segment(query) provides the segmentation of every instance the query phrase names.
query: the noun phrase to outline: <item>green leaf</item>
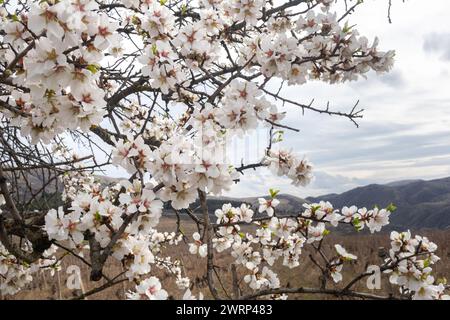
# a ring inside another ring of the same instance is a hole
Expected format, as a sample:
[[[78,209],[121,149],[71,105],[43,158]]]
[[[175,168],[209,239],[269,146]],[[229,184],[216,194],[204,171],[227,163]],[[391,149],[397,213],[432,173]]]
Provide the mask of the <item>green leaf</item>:
[[[274,132],[273,136],[272,143],[278,143],[283,141],[284,132],[283,130],[279,130],[275,132]]]
[[[100,67],[100,66],[93,64],[91,64],[87,66],[86,69],[90,71],[92,74],[96,74],[98,71]]]
[[[316,205],[316,206],[311,207],[311,210],[312,214],[315,214],[317,210],[321,208],[321,206],[320,205]]]
[[[12,14],[14,15],[11,15],[11,20],[17,22],[21,21],[20,20],[19,18],[16,14]]]
[[[102,217],[98,211],[97,211],[94,216],[95,220],[99,222],[102,220]]]
[[[44,95],[44,97],[47,97],[45,98],[50,99],[56,95],[56,92],[54,90],[48,89],[47,89]]]
[[[392,213],[396,211],[397,209],[397,207],[393,204],[392,203],[385,209]]]
[[[131,22],[135,25],[139,25],[141,24],[141,20],[136,16],[133,16],[131,20]]]
[[[187,5],[183,3],[181,7],[181,14],[184,15],[186,14],[187,10]]]
[[[357,217],[353,219],[352,222],[353,225],[358,232],[361,231],[362,228],[360,219],[358,218],[360,217]]]
[[[355,25],[350,26],[349,27],[348,22],[346,22],[342,30],[344,33],[349,33],[354,26],[355,28]]]
[[[152,52],[154,55],[158,55],[156,54],[158,53],[156,44],[152,44],[151,50],[152,48]]]
[[[269,189],[269,191],[271,198],[275,198],[280,191],[281,190]]]

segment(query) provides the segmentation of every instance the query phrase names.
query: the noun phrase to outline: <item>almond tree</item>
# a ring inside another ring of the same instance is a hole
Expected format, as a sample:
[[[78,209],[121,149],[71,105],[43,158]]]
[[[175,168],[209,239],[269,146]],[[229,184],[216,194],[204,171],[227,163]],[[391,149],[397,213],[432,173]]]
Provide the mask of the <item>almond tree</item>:
[[[431,266],[438,261],[435,244],[420,236],[413,237],[409,232],[391,234],[392,247],[379,270],[391,273],[390,281],[401,289],[388,297],[354,291],[356,284],[373,275],[368,271],[344,281],[341,271],[355,256],[337,243],[333,254],[324,251],[322,245],[333,228],[346,224],[357,230],[366,228],[374,234],[387,225],[394,207],[372,209],[349,207],[336,209],[329,203],[309,204],[288,215],[277,213],[277,191],[271,190],[270,197],[261,199],[257,215],[246,203],[237,208],[227,204],[215,212],[216,221],[212,221],[206,197],[221,194],[240,182],[240,176],[266,166],[276,175],[288,177],[296,187],[306,186],[313,178],[311,162],[296,153],[276,147],[283,130],[298,130],[283,123],[285,105],[296,107],[299,113],[316,113],[347,118],[357,126],[363,110],[356,104],[347,112],[290,99],[280,94],[284,86],[299,86],[314,79],[332,84],[357,80],[369,72],[387,73],[393,65],[394,52],[378,50],[378,39],[370,40],[359,34],[349,20],[362,1],[302,0],[278,1],[250,0],[159,0],[95,1],[87,0],[5,1],[1,2],[0,55],[0,188],[0,292],[12,296],[33,280],[33,274],[41,270],[59,270],[63,259],[70,254],[90,268],[90,279],[94,282],[103,280],[103,284],[77,298],[83,298],[125,281],[135,282],[137,288],[126,295],[132,299],[164,299],[169,296],[155,271],[160,268],[170,274],[179,289],[169,295],[186,299],[202,298],[202,294],[184,271],[180,258],[166,253],[171,246],[186,246],[203,267],[209,291],[203,294],[215,299],[286,298],[288,294],[312,294],[379,299],[446,299],[446,287],[431,276]],[[227,160],[226,145],[230,137],[240,137],[259,128],[269,131],[267,146],[258,162],[234,166]],[[312,259],[321,275],[316,288],[293,288],[281,283],[273,268],[275,264],[296,270],[301,259]],[[224,283],[215,260],[216,253],[228,253],[233,261],[231,283]],[[129,174],[122,182],[106,184],[98,180],[102,170],[115,165]],[[170,209],[175,213],[172,232],[158,232],[159,219]],[[188,216],[199,228],[193,235],[184,234],[180,227],[180,215]],[[104,266],[118,260],[125,271],[112,276],[104,273]],[[302,256],[303,247],[310,247],[315,255]],[[330,288],[330,282],[344,283],[340,289]]]

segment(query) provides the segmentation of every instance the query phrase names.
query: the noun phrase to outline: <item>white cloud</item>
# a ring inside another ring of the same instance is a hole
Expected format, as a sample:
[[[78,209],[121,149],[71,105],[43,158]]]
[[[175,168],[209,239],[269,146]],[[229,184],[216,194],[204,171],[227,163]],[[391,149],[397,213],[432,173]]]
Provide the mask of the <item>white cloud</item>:
[[[424,45],[424,49],[426,52],[435,53],[439,54],[441,59],[446,61],[450,61],[450,33],[431,33],[425,37]]]

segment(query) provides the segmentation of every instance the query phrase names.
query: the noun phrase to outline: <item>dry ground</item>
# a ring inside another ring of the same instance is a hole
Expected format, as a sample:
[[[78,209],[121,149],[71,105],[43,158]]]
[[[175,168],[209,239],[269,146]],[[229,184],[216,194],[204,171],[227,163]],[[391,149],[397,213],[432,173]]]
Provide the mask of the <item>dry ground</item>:
[[[371,257],[365,260],[363,259],[354,264],[344,266],[344,283],[350,280],[351,276],[363,272],[368,264],[379,264],[381,260],[378,256],[378,247],[389,247],[388,235],[360,235],[330,235],[322,248],[327,251],[331,251],[334,243],[340,243],[350,252],[360,257]],[[69,299],[80,293],[67,289],[66,284],[67,275],[62,271],[52,276],[46,271],[38,274],[32,284],[14,297],[0,297],[4,299]],[[279,274],[282,285],[287,285],[291,287],[312,286],[317,287],[319,273],[317,269],[308,257],[309,253],[304,251],[300,267],[291,270],[280,265],[273,267]],[[203,278],[207,262],[189,254],[185,245],[182,244],[176,247],[169,248],[165,251],[166,255],[178,258],[182,261],[186,274],[195,282],[194,293],[200,290],[208,297],[209,291]],[[439,246],[438,255],[442,259],[434,268],[437,278],[444,277],[450,280],[450,252],[448,246],[450,239],[450,231],[424,231],[419,233],[427,236]],[[231,277],[230,266],[233,260],[229,254],[222,254],[215,257],[215,265],[220,266],[219,272],[222,279],[223,287],[218,284],[219,293],[223,295],[227,293],[231,295]],[[125,282],[91,296],[87,299],[123,299],[125,292],[133,287],[132,283]],[[87,267],[83,265],[74,257],[66,257],[63,261],[63,270],[68,266],[74,264],[79,265],[82,271],[82,279],[86,291],[102,285],[102,281],[96,283],[89,281],[89,272]],[[172,298],[180,298],[182,294],[176,287],[171,277],[163,271],[154,268],[155,273],[163,282],[163,286],[170,292],[177,292]],[[120,264],[111,260],[105,271],[108,276],[113,276],[121,272],[122,268]],[[171,218],[163,218],[160,225],[162,230],[175,230],[175,220]],[[182,220],[182,228],[187,235],[191,235],[195,230],[195,225],[187,220]],[[382,283],[382,290],[371,292],[377,294],[388,294],[392,288],[384,275]],[[333,297],[324,297],[303,295],[299,296],[291,295],[290,298],[299,299],[308,299],[317,298],[332,299]],[[243,270],[238,270],[238,277],[242,281],[241,286],[245,292],[249,293],[243,280]],[[369,292],[364,282],[356,286],[357,290]],[[330,289],[334,285],[329,283]]]

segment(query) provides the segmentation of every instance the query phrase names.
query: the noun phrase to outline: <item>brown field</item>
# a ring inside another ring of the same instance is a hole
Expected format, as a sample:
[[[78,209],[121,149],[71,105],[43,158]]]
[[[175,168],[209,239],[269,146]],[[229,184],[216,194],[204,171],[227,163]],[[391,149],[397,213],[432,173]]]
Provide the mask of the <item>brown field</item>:
[[[67,276],[64,270],[69,265],[79,265],[82,271],[82,279],[86,292],[102,285],[104,281],[90,282],[88,268],[73,257],[66,257],[62,263],[62,271],[52,276],[47,272],[42,272],[36,275],[34,281],[29,286],[14,297],[0,297],[0,299],[70,299],[81,293],[72,291],[65,286]],[[352,275],[356,275],[364,271],[369,264],[380,264],[381,260],[378,256],[378,247],[389,247],[388,235],[335,235],[331,234],[323,246],[325,252],[330,252],[334,243],[340,243],[350,252],[360,257],[370,257],[349,265],[345,265],[343,273],[345,284],[352,279]],[[297,268],[291,269],[278,265],[273,268],[279,275],[282,286],[299,287],[318,287],[318,270],[308,257],[309,253],[306,248],[302,255],[301,265]],[[210,297],[206,283],[203,279],[206,267],[206,259],[201,260],[189,253],[186,246],[182,244],[177,247],[166,248],[164,254],[181,260],[186,273],[195,284],[192,291],[196,294],[199,290],[204,293],[206,298]],[[419,233],[427,236],[439,246],[438,254],[441,260],[434,268],[436,278],[445,278],[450,279],[450,252],[447,245],[450,241],[450,231],[424,231]],[[218,292],[223,296],[231,295],[231,275],[230,266],[233,258],[227,253],[215,256],[215,265],[219,266],[218,272],[222,280],[222,285],[217,283]],[[124,298],[126,290],[133,288],[133,283],[124,282],[88,297],[88,299],[106,299],[111,300]],[[175,292],[174,299],[180,299],[183,293],[176,288],[173,278],[164,271],[154,268],[152,272],[162,280],[164,288],[169,292]],[[122,268],[120,264],[111,260],[104,273],[109,276],[114,276],[121,272]],[[371,293],[385,295],[394,292],[385,275],[382,281],[382,289]],[[160,230],[175,230],[175,220],[171,218],[163,218],[160,225]],[[290,299],[333,299],[333,296],[303,295],[290,295]],[[190,236],[195,230],[195,225],[187,220],[182,220],[183,231]],[[245,271],[238,268],[237,272],[243,294],[250,292],[242,279]],[[359,291],[370,292],[365,286],[365,280],[354,288]],[[328,282],[328,288],[334,288],[334,283]]]

